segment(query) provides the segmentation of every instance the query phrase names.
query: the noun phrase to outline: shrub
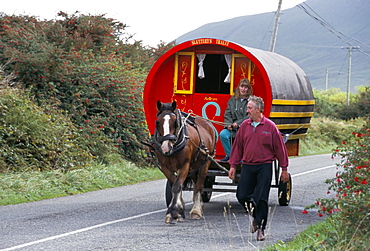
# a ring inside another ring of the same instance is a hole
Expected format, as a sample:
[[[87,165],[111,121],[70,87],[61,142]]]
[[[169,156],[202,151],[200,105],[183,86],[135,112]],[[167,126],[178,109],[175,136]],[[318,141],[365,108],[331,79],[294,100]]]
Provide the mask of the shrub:
[[[31,16],[10,16],[0,13],[0,63],[7,64],[5,69],[8,74],[12,72],[16,75],[16,80],[22,82],[27,89],[31,91],[40,106],[46,103],[54,103],[56,109],[64,110],[79,131],[80,135],[84,135],[91,154],[106,162],[105,153],[113,146],[123,157],[140,165],[147,165],[146,148],[139,142],[147,140],[148,136],[142,102],[142,92],[144,80],[148,70],[156,58],[162,54],[164,50],[172,46],[162,44],[156,48],[144,48],[139,41],[132,44],[126,42],[133,37],[125,33],[126,25],[103,15],[81,15],[77,12],[71,15],[59,11],[57,20],[41,21]]]
[[[350,94],[350,102],[348,106],[346,103],[346,93],[342,92],[338,88],[333,88],[328,90],[320,91],[314,90],[314,94],[316,102],[315,107],[315,117],[326,117],[344,120],[348,120],[355,119],[359,117],[370,117],[370,86],[361,86],[357,88],[357,94]]]
[[[336,220],[339,220],[346,231],[340,231],[345,233],[350,241],[355,243],[357,239],[361,240],[361,236],[365,235],[370,224],[370,166],[370,123],[368,119],[361,129],[351,134],[352,137],[350,142],[344,141],[341,147],[336,148],[332,156],[341,156],[341,163],[337,165],[339,170],[334,178],[327,180],[326,183],[330,185],[328,193],[334,192],[336,197],[328,199],[318,199],[317,204],[310,207],[319,207],[319,214],[335,215]]]
[[[79,168],[88,164],[93,159],[86,146],[82,144],[81,137],[77,130],[69,119],[64,115],[48,106],[43,109],[38,106],[29,98],[27,94],[17,89],[4,88],[1,90],[0,109],[0,171],[23,171],[53,169],[58,169],[67,170]]]

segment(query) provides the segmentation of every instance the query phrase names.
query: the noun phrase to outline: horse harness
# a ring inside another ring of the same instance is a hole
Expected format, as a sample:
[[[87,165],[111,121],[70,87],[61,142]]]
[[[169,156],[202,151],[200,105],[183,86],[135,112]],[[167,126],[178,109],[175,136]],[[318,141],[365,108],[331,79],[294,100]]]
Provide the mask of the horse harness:
[[[188,140],[195,146],[197,147],[197,155],[194,159],[190,165],[191,166],[196,162],[200,154],[204,155],[205,154],[209,154],[209,150],[205,145],[198,128],[198,124],[195,121],[195,117],[194,117],[187,113],[180,111],[177,108],[174,112],[170,112],[158,115],[158,117],[168,115],[175,115],[176,119],[177,128],[175,134],[169,134],[163,136],[159,135],[158,129],[155,130],[153,139],[154,145],[157,151],[166,156],[171,156],[179,153],[186,145]],[[166,140],[172,140],[174,144],[173,145],[173,151],[167,154],[163,153],[161,147],[162,142]],[[198,145],[190,138],[188,134],[188,130],[187,126],[191,126],[196,129],[199,138],[200,144]],[[194,174],[199,170],[197,170],[187,176],[189,176]],[[206,157],[201,166],[207,161]],[[158,128],[158,120],[156,126]]]

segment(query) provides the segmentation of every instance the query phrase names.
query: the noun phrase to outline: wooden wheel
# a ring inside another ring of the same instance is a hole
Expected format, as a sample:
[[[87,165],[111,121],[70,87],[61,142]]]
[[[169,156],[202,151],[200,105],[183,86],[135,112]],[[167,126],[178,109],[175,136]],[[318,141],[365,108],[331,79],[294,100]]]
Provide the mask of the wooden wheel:
[[[213,185],[215,181],[215,176],[207,176],[204,183],[204,188],[208,188],[212,189]],[[204,202],[209,202],[211,198],[212,194],[212,191],[204,191],[201,196],[202,196],[203,203]]]
[[[283,181],[279,181],[278,194],[279,205],[282,206],[288,206],[290,202],[292,189],[292,181],[290,173],[289,175],[289,181],[286,183],[281,182]]]

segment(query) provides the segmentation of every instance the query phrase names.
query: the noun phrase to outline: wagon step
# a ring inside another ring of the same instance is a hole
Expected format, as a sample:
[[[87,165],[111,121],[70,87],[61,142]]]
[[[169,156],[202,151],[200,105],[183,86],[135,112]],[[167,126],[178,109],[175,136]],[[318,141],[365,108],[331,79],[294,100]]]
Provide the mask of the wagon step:
[[[204,188],[203,191],[206,192],[236,192],[236,189],[219,188]]]
[[[236,186],[237,184],[236,183],[224,182],[214,182],[213,185],[228,186]]]

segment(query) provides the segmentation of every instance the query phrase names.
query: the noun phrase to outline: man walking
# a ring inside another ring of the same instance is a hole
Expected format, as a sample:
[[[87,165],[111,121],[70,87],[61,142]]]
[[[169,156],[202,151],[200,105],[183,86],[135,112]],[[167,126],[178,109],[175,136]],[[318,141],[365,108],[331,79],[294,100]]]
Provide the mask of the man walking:
[[[277,159],[282,170],[280,179],[284,182],[288,182],[289,176],[287,171],[288,163],[288,157],[286,147],[279,131],[274,122],[263,116],[264,106],[263,98],[252,96],[248,99],[247,112],[250,117],[241,124],[232,147],[229,163],[230,165],[229,176],[230,180],[235,178],[236,166],[242,163],[242,167],[236,195],[239,202],[254,219],[251,228],[252,233],[257,232],[257,240],[261,241],[265,240],[264,231],[267,223],[268,209],[268,201],[272,177],[272,163]]]

